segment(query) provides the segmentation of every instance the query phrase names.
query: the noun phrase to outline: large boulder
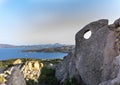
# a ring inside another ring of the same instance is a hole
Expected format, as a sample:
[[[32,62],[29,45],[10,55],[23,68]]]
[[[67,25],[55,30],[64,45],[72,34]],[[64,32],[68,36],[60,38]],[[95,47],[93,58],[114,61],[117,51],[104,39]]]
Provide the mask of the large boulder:
[[[100,21],[93,22],[84,27],[83,29],[76,34],[76,66],[79,72],[79,73],[84,81],[88,84],[93,85],[91,84],[96,85],[100,82],[101,74],[102,70],[101,72],[101,67],[103,63],[104,52],[103,52],[105,47],[107,43],[107,38],[110,32],[108,26],[107,28],[108,22],[108,20],[98,20]],[[89,31],[93,32],[92,33],[91,37],[89,39],[85,39],[84,36],[85,33]]]
[[[16,67],[15,66],[10,76],[7,77],[7,80],[6,85],[26,85],[26,82],[24,78],[23,73],[21,73],[20,69]]]
[[[0,82],[0,85],[26,85],[26,82],[24,78],[24,76],[23,74],[18,67],[15,66],[15,67],[6,68],[6,69],[0,69],[1,70],[1,74],[0,75],[3,75],[1,76],[1,82]],[[5,72],[3,73],[3,72]],[[7,80],[5,81],[5,80]],[[6,69],[7,69],[7,70]],[[6,70],[6,71],[5,71]]]
[[[29,61],[23,62],[19,59],[17,59],[14,63],[9,65],[8,67],[4,68],[0,68],[0,85],[26,85],[26,80],[32,80],[36,82],[38,82],[38,79],[41,73],[41,70],[43,66],[43,63],[41,63],[38,61]]]
[[[120,85],[119,78],[120,80],[120,71],[119,66],[120,68],[119,62],[120,61],[116,59],[120,59],[119,55],[120,53],[120,19],[116,20],[113,24],[109,25],[108,24],[108,20],[104,19],[102,19],[91,23],[87,25],[81,30],[76,34],[76,45],[74,55],[70,57],[69,56],[64,59],[58,66],[60,67],[62,74],[61,78],[57,77],[57,78],[61,80],[65,77],[62,77],[68,75],[67,77],[74,76],[76,76],[76,74],[81,77],[84,82],[88,85]],[[88,32],[91,32],[91,36],[87,39],[83,36]],[[57,74],[61,72],[60,71],[56,71],[56,75],[59,75]],[[72,69],[72,70],[69,69],[73,68]],[[64,66],[61,66],[62,65]],[[75,71],[72,71],[73,70]],[[66,73],[63,73],[64,72]]]
[[[75,60],[74,56],[74,52],[75,51],[71,52],[66,56],[64,57],[63,61],[58,64],[56,68],[56,76],[57,78],[61,83],[65,81],[65,79],[69,78],[67,77],[71,78],[76,75],[77,76],[79,75],[75,67],[76,66],[75,63],[74,58]],[[78,78],[79,78],[80,77],[78,77]]]

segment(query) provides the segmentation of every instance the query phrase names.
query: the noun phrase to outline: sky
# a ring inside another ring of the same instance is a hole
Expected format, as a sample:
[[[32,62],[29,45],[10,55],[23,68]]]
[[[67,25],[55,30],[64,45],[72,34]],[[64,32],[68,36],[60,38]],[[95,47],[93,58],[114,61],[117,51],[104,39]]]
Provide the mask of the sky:
[[[0,44],[5,44],[24,45],[43,44],[51,44],[55,43],[70,44],[75,44],[75,34],[86,25],[91,22],[101,19],[109,19],[109,23],[114,23],[112,22],[120,17],[120,0],[0,0]]]

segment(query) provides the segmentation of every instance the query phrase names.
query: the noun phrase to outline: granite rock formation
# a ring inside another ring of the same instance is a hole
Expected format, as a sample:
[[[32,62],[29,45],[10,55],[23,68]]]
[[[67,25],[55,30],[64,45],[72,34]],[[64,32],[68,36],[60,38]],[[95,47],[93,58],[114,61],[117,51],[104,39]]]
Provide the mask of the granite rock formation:
[[[1,71],[1,75],[0,73],[1,76],[0,78],[1,82],[0,80],[0,85],[26,85],[26,82],[24,78],[23,73],[22,74],[20,70],[16,65],[13,69],[13,67],[11,68],[6,68],[8,69],[4,68],[6,69],[0,69]],[[5,70],[6,70],[6,71],[5,72]]]
[[[39,77],[41,73],[41,70],[43,66],[43,64],[37,61],[29,61],[23,62],[19,59],[18,59],[14,62],[12,63],[14,64],[12,64],[6,68],[1,68],[0,71],[0,85],[26,85],[26,80],[32,80],[36,82],[37,82],[37,80]]]
[[[77,72],[75,67],[76,65],[75,66],[74,56],[74,52],[75,51],[71,52],[66,56],[64,57],[63,61],[58,64],[56,68],[56,77],[57,77],[59,81],[64,82],[66,78],[70,77],[71,79],[75,74],[77,77],[78,73],[79,72]]]
[[[91,23],[87,25],[81,30],[76,34],[76,45],[74,55],[70,57],[69,55],[65,58],[63,60],[58,66],[56,70],[56,76],[61,82],[66,79],[65,78],[73,76],[77,76],[81,77],[84,82],[88,85],[120,85],[120,54],[120,19],[116,20],[113,24],[109,25],[108,24],[108,20],[104,19],[102,19]],[[89,39],[85,39],[83,35],[89,31],[91,31],[92,34]],[[80,82],[79,78],[78,79]],[[73,70],[75,71],[72,71]]]
[[[7,76],[6,80],[7,79],[6,85],[26,85],[26,82],[23,75],[20,70],[21,69],[19,69],[16,67],[15,67],[12,72],[10,76]]]

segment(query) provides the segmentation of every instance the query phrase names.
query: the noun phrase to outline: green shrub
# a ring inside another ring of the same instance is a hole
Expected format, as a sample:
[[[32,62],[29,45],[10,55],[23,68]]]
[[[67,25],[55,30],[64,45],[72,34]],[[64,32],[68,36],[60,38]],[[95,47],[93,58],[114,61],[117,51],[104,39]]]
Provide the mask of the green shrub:
[[[81,83],[79,84],[77,80],[74,76],[70,79],[71,78],[68,78],[64,81],[62,85],[86,85],[83,81],[79,82]]]
[[[63,85],[71,85],[70,79],[68,78],[64,81]]]
[[[38,80],[39,80],[39,84],[44,85],[59,85],[59,83],[56,77],[55,76],[55,70],[45,67],[43,67],[42,71],[41,69],[41,74]]]
[[[32,81],[34,80],[28,80],[30,81],[26,81],[26,85],[39,85],[39,83],[37,82]]]
[[[72,77],[71,80],[71,85],[78,85],[78,82],[76,78],[74,77]]]
[[[55,70],[45,67],[43,67],[42,71],[41,69],[41,74],[38,80],[38,83],[35,82],[30,80],[26,82],[27,84],[28,85],[59,85],[59,83],[56,77],[55,76]]]

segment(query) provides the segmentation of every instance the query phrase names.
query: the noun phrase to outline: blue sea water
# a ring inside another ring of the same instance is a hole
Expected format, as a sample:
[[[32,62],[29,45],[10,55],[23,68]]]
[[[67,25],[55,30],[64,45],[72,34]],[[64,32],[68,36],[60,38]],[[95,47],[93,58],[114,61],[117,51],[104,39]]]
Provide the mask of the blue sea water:
[[[62,53],[58,52],[54,53],[50,53],[38,52],[22,52],[22,50],[29,50],[26,48],[0,48],[0,60],[14,59],[19,58],[30,58],[43,59],[52,59],[61,58],[62,59],[65,55],[66,57],[67,53]]]

